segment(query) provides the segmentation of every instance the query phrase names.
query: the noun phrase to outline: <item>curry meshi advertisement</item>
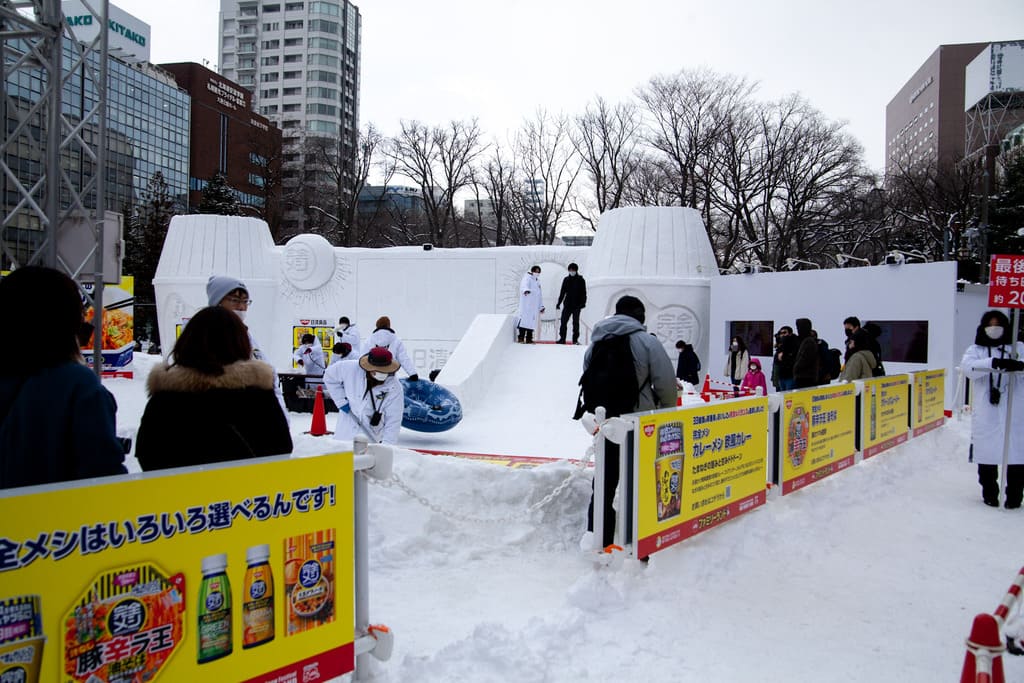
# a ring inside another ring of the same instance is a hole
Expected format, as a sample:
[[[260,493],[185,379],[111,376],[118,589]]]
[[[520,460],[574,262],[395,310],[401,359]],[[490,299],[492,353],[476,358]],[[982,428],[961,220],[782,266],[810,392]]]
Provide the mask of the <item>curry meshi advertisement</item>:
[[[861,449],[865,460],[883,451],[905,442],[909,436],[909,398],[910,388],[908,375],[891,375],[864,381],[861,396]]]
[[[842,384],[783,393],[781,425],[779,436],[783,496],[854,464],[855,445],[855,388],[853,384]]]
[[[133,378],[134,334],[134,276],[123,276],[118,285],[105,285],[104,290],[104,302],[102,320],[102,336],[103,377]],[[82,355],[90,365],[93,359],[92,345],[82,348]],[[91,323],[94,319],[95,311],[93,306],[87,305],[85,311],[85,321]],[[91,283],[82,285],[91,294],[94,288]]]
[[[639,418],[635,467],[637,542],[637,557],[644,557],[754,509],[765,502],[768,403],[766,398],[760,397],[650,414]]]
[[[86,484],[11,489],[0,497],[0,680],[27,683],[266,682],[327,680],[354,670],[352,457],[349,453],[297,459],[270,458],[243,464],[196,470],[113,477]]]
[[[913,436],[917,436],[943,425],[945,420],[944,403],[945,375],[945,369],[913,372],[913,407],[911,411]]]

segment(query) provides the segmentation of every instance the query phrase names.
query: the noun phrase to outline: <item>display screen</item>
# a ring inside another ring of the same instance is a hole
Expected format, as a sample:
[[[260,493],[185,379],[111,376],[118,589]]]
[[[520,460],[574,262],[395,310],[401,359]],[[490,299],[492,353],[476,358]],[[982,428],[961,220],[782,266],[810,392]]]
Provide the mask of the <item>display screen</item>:
[[[773,321],[729,321],[729,333],[727,342],[735,336],[745,341],[750,357],[761,356],[772,356],[774,347],[773,328]]]
[[[924,320],[914,321],[882,321],[864,322],[864,328],[870,330],[869,325],[877,325],[881,332],[878,338],[884,362],[917,363],[928,363],[928,321]]]

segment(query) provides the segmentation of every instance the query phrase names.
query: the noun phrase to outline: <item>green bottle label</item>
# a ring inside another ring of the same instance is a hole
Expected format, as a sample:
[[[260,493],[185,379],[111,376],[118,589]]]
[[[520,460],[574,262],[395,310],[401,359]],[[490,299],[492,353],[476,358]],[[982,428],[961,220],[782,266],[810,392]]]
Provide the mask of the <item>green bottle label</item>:
[[[225,572],[204,577],[200,590],[198,610],[198,663],[205,663],[232,653],[232,642],[231,593],[229,583]]]

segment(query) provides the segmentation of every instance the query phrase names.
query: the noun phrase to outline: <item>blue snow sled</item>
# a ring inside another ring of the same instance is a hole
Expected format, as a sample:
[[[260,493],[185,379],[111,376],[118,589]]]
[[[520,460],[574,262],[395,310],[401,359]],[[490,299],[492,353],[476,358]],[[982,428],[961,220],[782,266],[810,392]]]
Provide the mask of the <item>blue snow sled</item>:
[[[401,377],[404,394],[404,406],[402,426],[407,429],[422,432],[441,432],[449,430],[462,420],[462,409],[458,398],[450,391],[444,387],[431,381],[421,380],[413,382]]]

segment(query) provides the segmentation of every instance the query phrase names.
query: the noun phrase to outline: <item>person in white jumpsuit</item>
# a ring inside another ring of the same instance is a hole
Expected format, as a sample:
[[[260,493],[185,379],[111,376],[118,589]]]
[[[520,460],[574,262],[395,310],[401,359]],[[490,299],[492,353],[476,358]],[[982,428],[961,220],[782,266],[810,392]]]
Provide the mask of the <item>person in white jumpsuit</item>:
[[[335,439],[350,441],[358,434],[364,434],[372,442],[395,444],[400,430],[404,408],[404,391],[395,374],[401,366],[387,348],[375,347],[357,360],[346,360],[329,365],[324,377],[324,383],[339,412],[335,430]]]
[[[375,347],[382,347],[388,349],[408,375],[410,381],[419,381],[417,370],[403,343],[391,326],[391,322],[389,316],[380,316],[376,322],[376,328],[365,341],[361,352],[366,353]]]
[[[538,326],[540,314],[544,312],[541,286],[539,280],[541,269],[538,265],[534,265],[529,272],[524,275],[521,282],[519,292],[520,298],[518,316],[518,328],[517,343],[533,344],[533,332]]]
[[[998,506],[999,485],[998,480],[1001,465],[1007,416],[1007,395],[1012,383],[1013,399],[1013,414],[1010,420],[1008,471],[1005,486],[1005,508],[1021,508],[1024,491],[1024,371],[1024,342],[1012,343],[1011,328],[1007,316],[999,310],[989,310],[983,316],[977,330],[975,343],[968,347],[961,362],[961,369],[971,381],[970,390],[972,415],[971,434],[971,450],[976,463],[984,501],[989,506]]]

